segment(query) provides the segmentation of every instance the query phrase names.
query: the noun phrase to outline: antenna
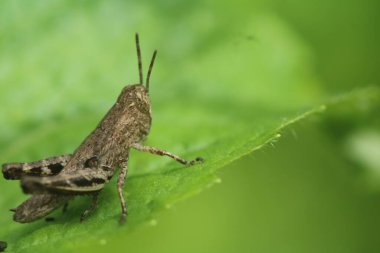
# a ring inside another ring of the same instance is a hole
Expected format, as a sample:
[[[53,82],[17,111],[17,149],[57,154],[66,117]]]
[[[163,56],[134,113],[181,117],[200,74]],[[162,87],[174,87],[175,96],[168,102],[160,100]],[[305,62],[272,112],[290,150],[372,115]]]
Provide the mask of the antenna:
[[[138,61],[139,78],[140,82],[139,84],[143,84],[143,78],[142,67],[141,52],[139,42],[139,36],[137,32],[135,35],[136,45]]]
[[[157,52],[157,50],[155,50],[152,57],[149,67],[146,80],[146,88],[148,92],[149,90],[149,83],[150,77],[153,67]]]

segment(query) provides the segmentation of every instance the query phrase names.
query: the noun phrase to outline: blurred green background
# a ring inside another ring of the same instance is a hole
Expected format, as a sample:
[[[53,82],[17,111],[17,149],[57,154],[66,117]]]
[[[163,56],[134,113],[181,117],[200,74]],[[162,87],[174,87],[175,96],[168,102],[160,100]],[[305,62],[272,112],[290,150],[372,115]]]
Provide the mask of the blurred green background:
[[[133,41],[134,32],[140,32],[145,69],[153,49],[158,48],[159,52],[151,83],[154,120],[149,142],[189,156],[198,155],[207,145],[221,145],[212,138],[247,131],[247,121],[259,129],[267,114],[281,118],[318,104],[330,95],[380,83],[379,61],[380,57],[380,2],[375,0],[319,1],[262,1],[182,1],[0,1],[0,163],[12,161],[26,161],[72,151],[93,127],[110,106],[124,84],[136,82],[138,77]],[[85,243],[69,249],[74,252],[191,252],[378,252],[380,248],[380,197],[378,189],[380,176],[380,108],[355,110],[342,106],[323,116],[316,116],[287,129],[280,141],[254,152],[227,166],[217,173],[222,182],[191,199],[183,201],[160,213],[146,224],[92,244]],[[2,196],[0,206],[2,213],[24,198],[16,183],[1,179]],[[166,160],[138,155],[131,165],[133,175],[149,173],[167,165]],[[11,219],[9,214],[0,218],[3,229],[1,236],[6,236]],[[17,227],[17,233],[29,233],[33,227]],[[206,149],[206,157],[214,154]]]

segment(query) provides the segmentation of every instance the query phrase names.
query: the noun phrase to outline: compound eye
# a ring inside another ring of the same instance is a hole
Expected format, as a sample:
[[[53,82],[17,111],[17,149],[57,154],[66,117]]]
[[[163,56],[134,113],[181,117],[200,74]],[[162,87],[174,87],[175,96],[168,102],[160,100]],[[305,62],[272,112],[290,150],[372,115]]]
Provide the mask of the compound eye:
[[[94,157],[92,157],[87,160],[86,161],[84,165],[87,168],[97,168],[99,163],[98,159],[95,155]]]
[[[143,101],[141,93],[137,93],[136,97],[136,101],[139,106]]]

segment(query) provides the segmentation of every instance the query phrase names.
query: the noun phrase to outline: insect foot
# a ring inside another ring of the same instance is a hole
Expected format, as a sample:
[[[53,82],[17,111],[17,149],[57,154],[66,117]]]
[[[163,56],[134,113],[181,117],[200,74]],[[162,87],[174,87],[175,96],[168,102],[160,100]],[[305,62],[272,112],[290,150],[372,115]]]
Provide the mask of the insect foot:
[[[190,166],[197,164],[203,163],[205,161],[204,158],[200,157],[198,157],[193,160],[189,161],[187,165]]]
[[[121,225],[125,223],[126,221],[127,213],[122,213],[120,217],[119,224]]]

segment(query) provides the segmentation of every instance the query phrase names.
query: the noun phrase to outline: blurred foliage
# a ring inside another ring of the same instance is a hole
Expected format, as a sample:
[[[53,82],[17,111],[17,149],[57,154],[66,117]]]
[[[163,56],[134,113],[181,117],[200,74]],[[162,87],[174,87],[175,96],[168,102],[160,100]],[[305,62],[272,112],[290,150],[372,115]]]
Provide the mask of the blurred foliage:
[[[121,253],[127,249],[132,252],[258,252],[279,252],[283,253],[302,252],[314,253],[359,252],[378,252],[379,246],[380,218],[378,214],[380,207],[380,199],[378,194],[368,194],[358,182],[358,173],[354,165],[342,158],[336,144],[324,133],[315,127],[315,121],[311,120],[291,127],[274,147],[268,146],[232,164],[220,173],[222,182],[197,197],[178,204],[169,211],[159,214],[158,225],[137,231],[129,236],[117,235],[108,241],[106,245],[91,248],[91,252],[101,252],[107,249]]]
[[[380,73],[378,69],[380,58],[380,51],[378,46],[380,43],[380,33],[378,27],[380,23],[380,17],[378,13],[380,6],[379,0],[352,0],[344,1],[340,0],[330,1],[326,0],[314,1],[309,1],[291,0],[281,1],[275,0],[275,3],[272,7],[286,19],[298,33],[298,34],[304,38],[313,49],[315,57],[315,64],[316,70],[323,83],[324,87],[329,90],[347,90],[348,88],[359,87],[370,83],[380,85]]]
[[[360,214],[372,215],[379,209],[375,202],[366,202],[368,213],[352,206],[361,204],[359,196],[350,206],[352,195],[344,195],[348,183],[334,173],[344,170],[347,164],[356,169],[361,168],[370,179],[376,174],[379,127],[378,121],[380,97],[379,89],[375,87],[350,92],[340,97],[331,96],[332,91],[349,90],[361,83],[380,81],[375,64],[378,59],[377,38],[373,33],[375,26],[367,20],[375,17],[370,7],[358,8],[362,3],[351,1],[347,8],[333,17],[340,20],[334,23],[329,15],[341,5],[322,2],[310,5],[296,0],[285,3],[278,1],[216,1],[212,2],[194,1],[78,1],[0,2],[0,135],[1,162],[30,161],[53,155],[72,152],[95,126],[115,100],[122,87],[137,80],[137,67],[133,37],[136,30],[140,33],[145,71],[154,48],[160,50],[152,77],[151,90],[153,113],[153,128],[146,144],[166,149],[190,159],[201,154],[207,159],[205,164],[186,169],[166,159],[132,152],[126,192],[129,210],[128,224],[121,228],[116,223],[120,211],[114,181],[108,185],[101,196],[99,209],[84,224],[79,224],[78,215],[90,202],[85,198],[76,198],[67,214],[53,213],[58,220],[52,224],[41,221],[26,225],[12,223],[10,214],[0,216],[0,239],[9,241],[9,251],[20,252],[86,252],[103,251],[105,246],[121,252],[128,248],[124,240],[129,239],[136,252],[151,245],[137,245],[142,241],[157,241],[165,235],[158,231],[154,235],[157,239],[145,238],[145,233],[135,234],[130,231],[156,223],[155,213],[186,197],[193,195],[219,181],[216,170],[268,144],[274,145],[284,128],[316,112],[327,111],[323,119],[312,117],[321,130],[313,130],[301,136],[308,136],[304,149],[293,144],[255,165],[246,160],[233,168],[259,166],[268,170],[268,178],[278,178],[272,183],[273,193],[258,195],[267,185],[257,179],[243,193],[238,184],[230,186],[230,197],[226,199],[225,210],[217,210],[203,202],[210,215],[225,219],[219,213],[241,213],[242,220],[219,227],[205,223],[191,231],[200,238],[207,238],[214,233],[213,240],[198,248],[189,247],[194,243],[189,239],[187,248],[174,240],[164,240],[170,247],[162,247],[163,252],[181,250],[212,252],[231,252],[241,239],[241,251],[252,252],[252,242],[259,242],[254,249],[261,252],[304,252],[333,234],[346,233],[328,241],[318,252],[359,252],[363,244],[369,249],[375,246],[363,236],[355,238],[354,230],[369,231],[370,220],[360,221]],[[21,203],[25,199],[16,183],[0,179],[1,189],[9,189],[0,196],[0,207],[2,212]],[[319,219],[329,221],[332,234],[324,233],[326,228],[306,214],[300,221],[292,213],[296,207],[310,209],[309,197],[321,202]],[[355,13],[369,19],[357,19],[358,26],[342,29],[353,16],[346,13]],[[356,40],[342,42],[353,31],[358,31]],[[307,167],[310,179],[303,182],[308,175],[294,176]],[[296,229],[304,223],[310,226],[304,234]],[[253,226],[240,231],[244,218]],[[364,49],[357,44],[360,39],[369,40]],[[330,180],[327,188],[317,186],[326,178]],[[324,37],[324,28],[331,35],[331,45]],[[278,167],[293,174],[282,177]],[[269,212],[284,210],[284,215],[279,217]],[[282,233],[276,231],[276,218],[283,229]],[[221,233],[224,229],[227,235],[235,234],[229,241]],[[347,169],[352,181],[357,171]],[[246,176],[241,173],[236,182],[244,182]],[[224,201],[225,196],[213,195],[213,199]],[[325,149],[335,151],[336,156],[328,156]],[[276,192],[283,192],[284,196],[271,199]],[[242,193],[241,203],[231,200]],[[251,214],[253,206],[263,210]],[[178,226],[172,228],[176,233],[184,229]],[[352,242],[346,247],[339,247],[344,242]],[[363,131],[373,135],[360,137]],[[325,13],[323,4],[332,9]],[[319,131],[324,131],[322,144]],[[334,204],[342,196],[347,199]],[[255,229],[256,224],[267,233]],[[299,191],[303,194],[284,195]],[[328,197],[338,189],[339,194]],[[248,209],[238,203],[251,205]],[[309,153],[301,153],[310,146]],[[192,221],[202,218],[200,213]],[[368,51],[351,51],[356,48]],[[317,12],[317,18],[309,13]],[[368,130],[360,130],[364,124]],[[342,219],[334,221],[342,213]],[[294,184],[300,188],[289,188]],[[349,229],[340,228],[345,224]]]

